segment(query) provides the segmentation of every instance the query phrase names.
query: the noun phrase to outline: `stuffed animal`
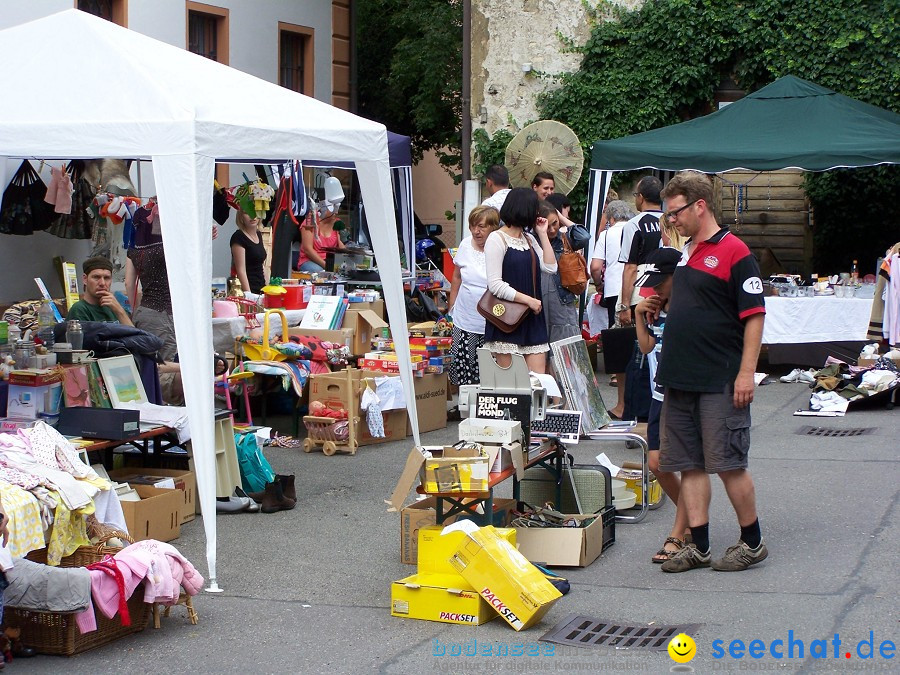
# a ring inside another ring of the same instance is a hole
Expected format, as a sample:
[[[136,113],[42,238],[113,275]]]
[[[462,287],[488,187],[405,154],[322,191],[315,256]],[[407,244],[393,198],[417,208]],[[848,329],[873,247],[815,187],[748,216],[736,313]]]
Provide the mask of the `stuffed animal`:
[[[4,381],[8,381],[10,373],[15,367],[15,361],[12,356],[6,355],[0,363],[0,378]]]

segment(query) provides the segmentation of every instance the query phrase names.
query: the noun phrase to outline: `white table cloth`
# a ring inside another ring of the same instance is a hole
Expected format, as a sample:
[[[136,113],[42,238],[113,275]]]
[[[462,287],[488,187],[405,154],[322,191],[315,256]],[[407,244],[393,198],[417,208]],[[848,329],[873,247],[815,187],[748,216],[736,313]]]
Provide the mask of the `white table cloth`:
[[[786,344],[865,340],[873,299],[837,298],[833,296],[805,297],[790,298],[774,296],[766,298],[766,314],[762,343],[767,344]]]

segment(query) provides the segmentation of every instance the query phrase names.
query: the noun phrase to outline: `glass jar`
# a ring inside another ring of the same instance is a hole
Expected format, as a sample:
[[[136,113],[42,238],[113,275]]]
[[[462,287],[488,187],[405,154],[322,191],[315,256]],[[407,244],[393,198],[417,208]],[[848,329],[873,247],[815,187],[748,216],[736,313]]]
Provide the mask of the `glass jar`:
[[[28,340],[19,340],[16,344],[14,355],[17,368],[28,368],[30,359],[36,355],[35,342]]]

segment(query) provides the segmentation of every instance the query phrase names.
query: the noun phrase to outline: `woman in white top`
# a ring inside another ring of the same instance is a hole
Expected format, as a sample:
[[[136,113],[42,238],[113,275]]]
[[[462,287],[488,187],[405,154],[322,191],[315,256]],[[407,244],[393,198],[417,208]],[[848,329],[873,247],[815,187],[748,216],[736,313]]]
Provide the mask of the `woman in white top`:
[[[484,345],[485,319],[477,312],[477,304],[487,288],[484,246],[489,234],[499,227],[499,212],[491,206],[478,206],[471,211],[468,219],[471,236],[464,238],[460,243],[454,258],[454,270],[449,299],[450,313],[453,319],[453,341],[450,354],[452,358],[448,371],[450,382],[456,385],[478,384],[480,380],[477,356],[477,349]]]
[[[602,278],[603,297],[602,306],[608,309],[610,328],[615,324],[615,306],[621,290],[622,272],[624,268],[624,263],[619,262],[618,258],[620,250],[623,230],[625,223],[636,214],[627,203],[621,200],[614,200],[608,204],[604,212],[609,226],[600,233],[594,247],[591,265],[591,274],[596,283]]]
[[[548,219],[539,217],[539,202],[537,194],[528,188],[514,188],[508,195],[500,212],[502,227],[488,236],[485,246],[488,289],[500,299],[526,304],[532,311],[514,332],[506,333],[487,322],[485,329],[485,345],[492,353],[498,365],[504,368],[510,366],[512,353],[523,355],[530,371],[544,373],[546,369],[546,354],[549,350],[546,324],[542,315],[540,271],[555,273],[557,269],[556,258],[547,235]]]
[[[591,275],[598,287],[602,287],[603,299],[600,304],[607,309],[610,329],[616,324],[615,308],[621,291],[622,275],[624,264],[618,261],[624,225],[636,214],[627,203],[621,200],[614,200],[607,205],[604,214],[609,225],[599,236],[594,247],[591,264]],[[625,379],[624,372],[615,372],[609,383],[617,387],[617,404],[608,412],[618,419],[624,413]]]

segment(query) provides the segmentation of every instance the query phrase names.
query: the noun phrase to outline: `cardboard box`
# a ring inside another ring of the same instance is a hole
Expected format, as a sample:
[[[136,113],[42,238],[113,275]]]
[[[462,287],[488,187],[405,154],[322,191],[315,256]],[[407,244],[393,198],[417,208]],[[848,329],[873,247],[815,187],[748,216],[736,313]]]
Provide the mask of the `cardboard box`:
[[[122,501],[121,505],[130,536],[136,541],[151,539],[167,542],[180,537],[181,513],[185,497],[177,490],[155,488],[143,485],[132,485],[142,501]]]
[[[435,574],[457,576],[457,573],[449,561],[462,543],[465,533],[461,531],[455,531],[442,534],[446,525],[433,525],[419,529],[417,568],[418,575]],[[496,530],[499,536],[505,539],[515,548],[517,532],[514,528],[500,527]],[[469,585],[460,577],[460,581],[467,586]]]
[[[440,454],[434,450],[432,458],[425,458],[420,479],[425,492],[431,494],[466,493],[480,493],[489,491],[489,472],[493,462],[482,448],[455,448],[447,445]]]
[[[47,369],[28,368],[10,371],[8,382],[12,385],[21,385],[33,387],[39,387],[62,381],[62,376],[57,369]]]
[[[379,332],[388,325],[377,312],[367,309],[361,309],[348,305],[343,320],[342,329],[350,329],[354,331],[354,336],[351,343],[351,347],[353,355],[362,355],[372,350],[372,341]]]
[[[553,566],[586,567],[599,557],[603,549],[603,517],[599,514],[569,516],[576,519],[595,518],[588,526],[583,528],[516,528],[519,551],[531,562]]]
[[[458,575],[428,575],[416,574],[392,583],[391,588],[391,616],[409,618],[467,625],[479,625],[496,618],[497,613],[477,592]]]
[[[860,367],[869,367],[874,365],[877,359],[865,358],[859,358],[857,364]],[[900,358],[891,358],[890,360],[900,369]]]
[[[35,421],[30,419],[10,418],[0,419],[0,433],[6,433],[15,434],[20,429],[33,427]]]
[[[139,411],[135,410],[77,407],[61,409],[59,422],[57,428],[61,434],[86,438],[95,438],[115,440],[122,440],[136,436],[140,433],[139,418]]]
[[[424,447],[414,447],[409,453],[404,467],[389,500],[385,500],[391,511],[400,511],[410,492],[417,483],[421,482],[426,450],[432,453],[444,451],[442,446]],[[493,464],[496,459],[496,454],[499,450],[499,446],[487,446],[487,461],[489,466]],[[521,462],[523,453],[511,453],[513,464],[516,468],[518,473],[519,466],[515,466],[517,461]]]
[[[7,412],[9,416],[22,419],[37,420],[41,413],[55,414],[60,411],[62,392],[62,386],[59,382],[37,386],[18,384],[10,384],[8,391]]]
[[[467,533],[451,560],[452,567],[464,577],[510,626],[519,631],[536,624],[562,595],[534,565],[497,533],[495,528],[488,526]]]
[[[414,387],[417,410],[417,415],[420,433],[446,428],[447,424],[447,398],[448,379],[446,373],[440,374],[426,374],[414,380]],[[412,434],[411,426],[407,424],[407,436]],[[459,440],[463,440],[461,435]]]
[[[371,445],[404,439],[406,435],[407,414],[405,409],[387,411],[383,413],[385,438],[373,438],[370,433],[363,414],[359,407],[359,380],[363,377],[384,377],[385,373],[380,373],[350,369],[352,381],[348,382],[346,370],[327,374],[318,374],[310,377],[306,388],[309,392],[309,402],[320,401],[331,408],[348,410],[350,417],[356,418],[355,429],[356,437],[360,445]]]
[[[400,532],[400,540],[401,562],[405,564],[417,564],[419,532],[424,527],[434,526],[436,522],[436,498],[428,496],[428,498],[415,502],[403,508],[400,512],[401,527]],[[450,524],[456,521],[459,516],[453,516],[446,519],[444,524]]]
[[[497,473],[505,471],[514,467],[512,457],[512,453],[517,453],[520,457],[522,452],[520,443],[517,442],[506,445],[498,446],[486,446],[486,450],[493,459],[490,469],[490,473]]]
[[[436,525],[436,505],[437,501],[435,497],[429,497],[415,502],[399,510],[401,524],[400,538],[401,562],[405,564],[417,564],[419,531],[424,528]],[[498,499],[493,499],[494,513],[492,520],[495,526],[504,527],[509,523],[511,510],[516,507],[516,501],[512,499]],[[455,515],[445,519],[442,527],[453,523],[465,516]]]
[[[144,475],[148,475],[174,478],[176,489],[183,492],[183,500],[181,512],[181,524],[195,520],[197,508],[197,498],[196,477],[194,472],[188,470],[153,468],[139,471]],[[107,471],[110,477],[118,482],[129,482],[127,478],[139,472],[133,468],[121,468]]]
[[[384,319],[385,317],[385,306],[383,298],[369,302],[365,301],[348,303],[347,313],[354,311],[362,311],[366,310],[374,312],[379,318]],[[344,324],[346,326],[346,320]]]
[[[522,430],[520,421],[470,417],[461,421],[458,429],[459,439],[469,441],[494,444],[505,444],[522,441]]]

